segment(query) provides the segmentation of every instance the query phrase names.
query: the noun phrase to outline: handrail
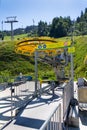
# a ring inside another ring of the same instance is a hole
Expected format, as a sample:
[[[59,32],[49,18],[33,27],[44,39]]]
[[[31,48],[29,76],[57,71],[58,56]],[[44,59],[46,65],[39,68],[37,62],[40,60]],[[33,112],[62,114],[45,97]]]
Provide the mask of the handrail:
[[[57,113],[55,112],[59,110],[59,112],[60,110],[59,115],[61,111],[61,104],[59,104],[50,115],[46,121],[44,123],[39,130],[45,130],[45,128],[49,125],[49,121],[50,122],[52,117],[55,115],[56,117],[55,113]],[[52,129],[55,130],[61,130],[59,129]],[[56,120],[53,120],[54,123]],[[60,122],[61,124],[61,119]],[[57,116],[58,116],[58,115],[57,114]],[[58,122],[57,121],[57,123],[58,123]],[[48,129],[47,128],[47,130],[48,130]]]

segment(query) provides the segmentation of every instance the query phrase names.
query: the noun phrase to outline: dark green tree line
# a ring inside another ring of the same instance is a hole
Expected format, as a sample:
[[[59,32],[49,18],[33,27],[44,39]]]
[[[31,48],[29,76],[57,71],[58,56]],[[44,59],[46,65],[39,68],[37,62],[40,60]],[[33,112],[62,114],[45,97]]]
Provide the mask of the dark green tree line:
[[[51,37],[55,37],[55,38],[67,36],[69,30],[71,25],[72,25],[72,23],[70,17],[64,17],[66,18],[60,17],[59,18],[57,17],[53,19],[50,31],[50,35]]]
[[[73,23],[73,20],[71,20],[70,16],[66,17],[63,18],[62,16],[53,18],[52,22],[50,23],[52,24],[47,24],[46,20],[45,22],[41,20],[39,21],[38,25],[34,25],[28,26],[25,28],[19,28],[14,30],[14,35],[24,34],[27,33],[29,37],[30,36],[50,36],[56,38],[62,37],[66,36],[71,35],[72,29],[74,25],[74,30],[73,30],[75,35],[87,35],[87,9],[86,7],[84,13],[82,10],[80,16],[78,16],[76,20],[75,19]],[[7,36],[5,35],[10,36],[11,34],[11,32],[9,31],[5,31],[7,30],[3,31],[4,36]]]

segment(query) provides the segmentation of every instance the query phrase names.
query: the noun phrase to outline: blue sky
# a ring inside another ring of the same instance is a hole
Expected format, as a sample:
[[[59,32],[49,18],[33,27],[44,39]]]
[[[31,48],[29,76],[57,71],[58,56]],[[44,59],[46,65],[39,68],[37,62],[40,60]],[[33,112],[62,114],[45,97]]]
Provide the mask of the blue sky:
[[[18,23],[14,23],[14,29],[16,28],[30,26],[28,25],[33,25],[33,18],[36,26],[40,20],[44,21],[45,23],[45,20],[48,24],[51,23],[53,18],[56,17],[62,16],[65,17],[70,16],[72,20],[73,19],[76,19],[81,14],[81,10],[84,11],[87,6],[87,0],[0,0],[0,30],[2,29],[2,25],[1,23],[6,20],[6,17],[13,16],[17,16]],[[3,29],[6,30],[10,30],[10,24],[3,23]]]

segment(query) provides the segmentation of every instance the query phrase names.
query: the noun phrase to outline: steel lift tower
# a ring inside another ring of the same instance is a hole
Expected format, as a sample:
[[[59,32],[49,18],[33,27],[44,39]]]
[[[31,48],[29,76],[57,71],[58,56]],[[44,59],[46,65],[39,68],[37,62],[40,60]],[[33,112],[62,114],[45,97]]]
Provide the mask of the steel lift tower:
[[[6,23],[10,23],[11,25],[11,40],[14,40],[14,36],[13,29],[13,23],[18,22],[16,19],[16,16],[13,16],[5,18],[8,19],[4,22]]]

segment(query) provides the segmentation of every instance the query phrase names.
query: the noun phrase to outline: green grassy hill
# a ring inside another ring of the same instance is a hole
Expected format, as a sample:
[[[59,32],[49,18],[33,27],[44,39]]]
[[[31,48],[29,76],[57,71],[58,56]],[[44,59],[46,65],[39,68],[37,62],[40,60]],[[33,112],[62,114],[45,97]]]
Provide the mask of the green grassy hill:
[[[32,75],[34,78],[34,60],[33,58],[24,56],[25,55],[16,54],[14,50],[14,46],[16,41],[13,42],[9,41],[3,41],[5,42],[0,42],[0,75],[10,75],[12,76],[19,75],[20,71],[21,72],[25,75]],[[74,73],[75,79],[79,77],[83,77],[83,76],[87,78],[87,63],[85,66],[84,61],[84,59],[87,54],[87,37],[85,36],[83,37],[75,37],[75,50],[76,50],[74,54]],[[54,72],[53,71],[51,67],[45,64],[41,63],[38,64],[39,77],[41,77],[45,75],[46,76],[48,76],[53,79],[54,78],[55,78]],[[65,38],[61,39],[64,40],[64,39]]]
[[[35,73],[35,67],[34,58],[25,56],[20,54],[16,54],[15,51],[15,45],[16,41],[12,42],[13,41],[3,41],[5,42],[0,42],[0,75],[9,76],[15,76],[19,75],[20,71],[21,72],[25,75],[30,75],[34,77]],[[51,67],[52,66],[49,66],[38,61],[38,74],[40,75],[39,77],[46,75],[50,76],[50,77],[55,74],[54,73],[53,71],[49,71],[52,70]]]
[[[83,37],[76,37],[75,42],[75,48],[74,61],[74,65],[75,77],[86,77],[87,79],[87,64],[84,64],[84,60],[87,54],[87,37],[85,36],[81,36]]]

